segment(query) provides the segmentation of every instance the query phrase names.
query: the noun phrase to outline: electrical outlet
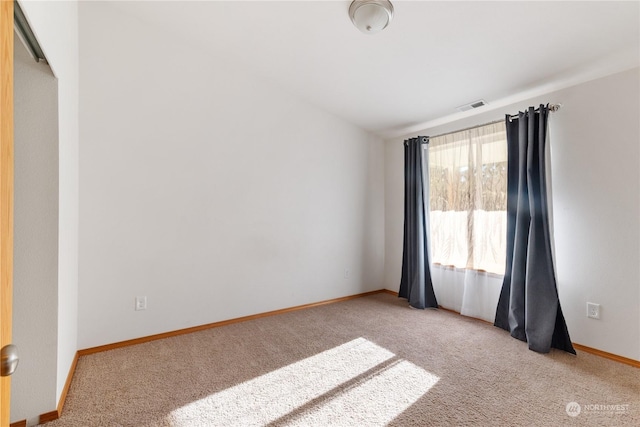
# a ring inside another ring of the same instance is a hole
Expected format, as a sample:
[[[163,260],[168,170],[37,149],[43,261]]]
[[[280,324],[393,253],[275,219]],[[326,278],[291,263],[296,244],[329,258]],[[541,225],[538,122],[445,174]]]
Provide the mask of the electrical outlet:
[[[344,269],[344,278],[347,279],[350,277],[350,270],[348,269]]]
[[[136,311],[145,310],[147,309],[147,297],[145,296],[137,296],[135,299],[135,309]]]
[[[598,304],[587,302],[587,317],[595,319],[600,319],[600,305]]]

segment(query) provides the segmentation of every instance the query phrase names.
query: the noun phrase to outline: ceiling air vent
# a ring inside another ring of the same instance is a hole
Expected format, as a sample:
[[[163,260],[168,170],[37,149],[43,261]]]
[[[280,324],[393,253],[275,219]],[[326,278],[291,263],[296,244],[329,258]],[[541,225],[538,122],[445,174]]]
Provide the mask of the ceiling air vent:
[[[462,112],[481,107],[487,105],[487,103],[483,100],[478,100],[455,108],[459,111]]]

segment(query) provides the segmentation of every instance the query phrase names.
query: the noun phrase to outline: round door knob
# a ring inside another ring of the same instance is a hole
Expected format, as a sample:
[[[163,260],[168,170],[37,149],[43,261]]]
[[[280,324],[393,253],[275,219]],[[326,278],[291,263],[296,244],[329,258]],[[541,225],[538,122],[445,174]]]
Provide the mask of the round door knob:
[[[17,348],[14,344],[10,344],[2,348],[0,352],[1,359],[0,366],[0,376],[8,376],[12,375],[15,371],[18,365],[19,360]]]

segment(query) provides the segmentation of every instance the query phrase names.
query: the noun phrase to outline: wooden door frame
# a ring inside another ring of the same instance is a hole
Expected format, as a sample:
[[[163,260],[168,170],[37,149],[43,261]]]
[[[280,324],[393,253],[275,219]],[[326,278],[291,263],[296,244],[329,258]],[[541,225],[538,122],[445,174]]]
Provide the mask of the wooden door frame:
[[[11,343],[13,257],[13,195],[14,189],[13,174],[14,164],[13,141],[13,68],[14,54],[13,50],[14,42],[14,0],[0,0],[0,348]],[[0,427],[10,426],[10,377],[0,377]]]

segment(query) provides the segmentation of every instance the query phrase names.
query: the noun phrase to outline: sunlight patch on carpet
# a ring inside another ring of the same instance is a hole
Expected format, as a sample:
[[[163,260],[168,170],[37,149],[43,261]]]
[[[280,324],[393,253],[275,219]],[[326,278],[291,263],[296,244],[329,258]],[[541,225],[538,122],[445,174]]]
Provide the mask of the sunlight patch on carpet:
[[[166,419],[173,427],[184,427],[196,425],[255,426],[276,422],[282,425],[352,425],[356,424],[383,425],[392,420],[427,392],[440,379],[415,365],[396,357],[393,353],[363,338],[359,338],[352,341],[224,390],[188,404],[171,412]]]
[[[297,426],[352,426],[356,425],[365,426],[382,426],[386,425],[419,399],[434,385],[439,381],[438,377],[405,360],[401,360],[397,363],[357,385],[338,397],[329,401],[325,404],[317,406],[297,419],[286,422],[286,425]]]

